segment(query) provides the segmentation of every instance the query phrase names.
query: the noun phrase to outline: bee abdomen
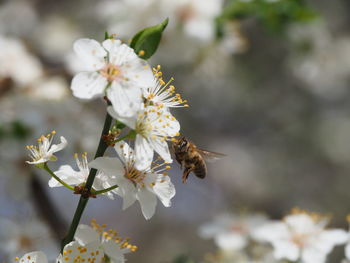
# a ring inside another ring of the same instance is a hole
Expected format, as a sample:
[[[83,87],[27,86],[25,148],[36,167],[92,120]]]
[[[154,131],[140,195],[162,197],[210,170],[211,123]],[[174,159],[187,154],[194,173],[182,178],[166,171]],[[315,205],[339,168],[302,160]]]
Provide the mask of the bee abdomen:
[[[207,171],[205,162],[201,160],[198,160],[195,166],[195,169],[193,171],[194,174],[198,177],[202,179],[205,178]]]

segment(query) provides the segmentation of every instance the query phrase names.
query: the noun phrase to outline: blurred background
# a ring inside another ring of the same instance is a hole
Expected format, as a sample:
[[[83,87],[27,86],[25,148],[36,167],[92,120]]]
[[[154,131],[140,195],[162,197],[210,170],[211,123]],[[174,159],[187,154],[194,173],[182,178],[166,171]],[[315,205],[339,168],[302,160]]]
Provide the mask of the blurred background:
[[[190,104],[189,108],[174,110],[173,114],[180,120],[182,133],[201,148],[226,154],[224,159],[208,165],[208,176],[203,181],[191,175],[186,186],[181,183],[182,172],[175,162],[170,174],[177,191],[170,208],[165,208],[159,203],[154,217],[149,221],[144,220],[138,203],[122,212],[120,199],[112,200],[102,197],[90,200],[82,221],[87,224],[93,218],[117,230],[123,236],[128,236],[140,249],[127,257],[129,262],[169,263],[182,253],[200,262],[205,253],[216,250],[213,242],[200,239],[197,227],[223,212],[260,211],[272,218],[280,218],[295,206],[333,215],[332,226],[347,227],[345,218],[348,213],[350,176],[350,2],[346,0],[205,0],[101,0],[54,1],[50,0],[0,0],[0,251],[0,262],[11,262],[14,257],[35,249],[45,250],[53,260],[57,255],[59,242],[72,218],[79,197],[62,188],[48,189],[48,175],[26,164],[27,156],[25,145],[34,143],[39,136],[55,130],[69,140],[69,146],[58,154],[60,161],[50,166],[55,171],[63,164],[75,165],[72,155],[76,152],[94,155],[104,120],[105,105],[102,100],[82,101],[73,97],[70,90],[70,81],[80,66],[72,51],[72,44],[77,38],[86,37],[103,41],[105,31],[127,41],[142,28],[158,24],[168,16],[170,21],[157,52],[149,62],[154,66],[161,63],[165,81],[174,76],[176,89]]]

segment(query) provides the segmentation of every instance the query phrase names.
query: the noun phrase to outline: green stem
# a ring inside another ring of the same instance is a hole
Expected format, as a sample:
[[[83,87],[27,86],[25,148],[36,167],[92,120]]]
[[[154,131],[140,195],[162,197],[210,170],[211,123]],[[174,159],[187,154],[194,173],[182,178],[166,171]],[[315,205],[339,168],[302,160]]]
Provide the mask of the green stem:
[[[110,143],[113,144],[117,143],[125,139],[130,138],[135,135],[135,131],[134,130],[130,130],[126,135],[120,138],[119,138],[116,140]]]
[[[45,170],[55,179],[64,186],[69,189],[73,191],[74,191],[74,187],[71,186],[67,184],[54,174],[48,166],[46,162],[43,167],[44,169]]]
[[[82,215],[89,199],[89,198],[90,197],[81,195],[80,198],[79,202],[74,215],[73,219],[69,228],[68,233],[64,239],[63,240],[61,246],[61,253],[63,250],[64,246],[72,241],[73,241],[76,230],[80,221]],[[107,134],[110,128],[112,122],[112,118],[107,112],[106,116],[103,129],[101,134],[99,143],[94,159],[103,156],[104,153],[108,147],[108,145],[104,142],[103,137],[103,135]],[[91,190],[97,171],[96,169],[91,169],[86,183],[85,188],[89,191]]]
[[[102,190],[96,191],[95,191],[91,194],[97,195],[101,194],[106,193],[119,187],[117,186],[119,185],[115,185],[113,186],[112,186],[108,188]]]

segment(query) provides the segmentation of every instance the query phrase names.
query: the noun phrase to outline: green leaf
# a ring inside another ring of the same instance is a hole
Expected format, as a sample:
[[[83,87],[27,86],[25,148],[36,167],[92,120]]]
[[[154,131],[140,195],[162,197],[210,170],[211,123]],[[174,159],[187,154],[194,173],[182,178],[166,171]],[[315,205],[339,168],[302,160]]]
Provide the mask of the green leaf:
[[[135,51],[141,58],[146,59],[150,58],[156,51],[160,42],[162,34],[166,27],[168,23],[169,19],[167,18],[161,23],[157,25],[150,27],[144,29],[138,32],[132,39],[130,45],[130,47],[134,49]]]

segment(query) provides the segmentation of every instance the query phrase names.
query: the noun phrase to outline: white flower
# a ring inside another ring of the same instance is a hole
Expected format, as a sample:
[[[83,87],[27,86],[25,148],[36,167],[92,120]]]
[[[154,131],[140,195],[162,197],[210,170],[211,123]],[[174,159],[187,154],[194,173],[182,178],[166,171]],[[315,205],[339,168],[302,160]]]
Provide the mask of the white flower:
[[[174,13],[179,21],[179,23],[183,24],[185,33],[192,37],[199,39],[206,42],[214,39],[215,35],[215,19],[220,13],[222,9],[223,1],[219,0],[207,0],[204,5],[202,0],[181,0],[176,3],[177,7]],[[165,2],[169,2],[173,5],[175,4],[170,0],[164,0]]]
[[[296,261],[300,259],[302,263],[320,263],[325,262],[327,256],[335,246],[345,243],[347,239],[347,235],[345,231],[340,229],[328,230],[324,229],[329,221],[325,218],[314,214],[308,214],[305,212],[297,210],[293,214],[286,216],[282,222],[278,221],[278,222],[269,223],[256,230],[256,237],[261,241],[265,241],[271,243],[274,249],[274,255],[276,259],[286,259],[292,261]]]
[[[75,263],[79,260],[79,262],[96,263],[101,262],[105,254],[109,257],[111,263],[124,263],[125,261],[124,254],[128,253],[132,251],[136,251],[137,247],[128,243],[128,239],[120,238],[114,230],[104,231],[104,227],[99,226],[93,220],[92,223],[93,228],[87,225],[81,224],[78,227],[75,236],[75,241],[71,242],[64,247],[63,254],[59,258],[59,263]]]
[[[138,160],[132,148],[125,142],[119,142],[114,147],[117,152],[122,163],[116,158],[101,157],[96,159],[90,163],[90,166],[102,171],[108,175],[115,176],[115,178],[119,187],[114,192],[123,198],[123,209],[129,208],[137,199],[139,201],[143,215],[148,220],[154,215],[158,197],[165,207],[169,207],[171,205],[171,201],[170,201],[175,194],[175,188],[167,174],[162,172],[170,168],[169,166],[163,167],[163,164],[156,164],[152,167],[148,167],[143,170],[136,169]]]
[[[117,114],[111,106],[107,108],[109,114],[114,118],[122,122],[137,133],[135,143],[135,167],[140,170],[146,169],[150,166],[153,159],[154,151],[155,151],[162,157],[165,162],[171,163],[172,161],[167,142],[168,137],[173,137],[179,135],[180,126],[179,122],[170,114],[168,110],[161,106],[148,106],[139,111],[136,116],[129,118],[123,117]]]
[[[39,60],[28,52],[23,44],[20,40],[13,38],[6,38],[0,35],[0,78],[5,77],[9,77],[17,83],[21,85],[27,85],[33,82],[43,74],[42,70],[42,66]]]
[[[125,44],[122,44],[120,40],[112,39],[105,40],[102,45],[96,41],[91,39],[79,39],[74,44],[74,49],[79,58],[83,61],[89,70],[78,74],[73,78],[71,86],[74,96],[84,99],[90,99],[96,97],[100,97],[106,94],[108,98],[111,102],[115,111],[122,116],[133,116],[139,109],[142,102],[142,88],[150,86],[153,80],[152,72],[149,66],[144,60],[140,59],[130,47]]]
[[[17,261],[20,263],[48,263],[47,257],[46,256],[43,252],[39,251],[34,251],[29,253],[28,253],[24,255],[24,256],[19,259],[20,258],[16,258],[16,262]]]
[[[79,171],[75,171],[70,165],[66,165],[60,166],[59,170],[54,174],[67,184],[69,185],[76,186],[82,185],[86,183],[90,170],[88,166],[87,155],[85,152],[82,156],[82,160],[80,161],[77,154],[74,155]],[[103,190],[116,184],[111,177],[107,176],[101,172],[99,170],[95,178],[92,186],[94,190]],[[48,183],[50,187],[58,187],[63,186],[55,178],[51,178]],[[112,192],[107,192],[106,194],[110,199],[114,199]]]
[[[0,218],[0,251],[3,256],[5,255],[9,257],[7,257],[7,261],[11,262],[15,256],[24,254],[29,251],[41,249],[48,253],[49,257],[56,256],[58,252],[57,245],[50,233],[50,231],[46,225],[43,222],[36,219],[16,221],[15,219]],[[1,258],[4,260],[6,258]]]
[[[150,105],[159,106],[168,108],[173,107],[188,107],[186,100],[182,100],[181,95],[178,93],[175,94],[175,87],[169,84],[173,81],[172,77],[166,84],[162,78],[162,73],[160,70],[160,65],[158,65],[157,68],[153,68],[154,78],[154,84],[151,86],[143,89],[143,95],[144,97]]]
[[[217,216],[212,222],[204,224],[200,227],[199,232],[200,236],[204,238],[214,238],[215,243],[220,249],[225,250],[232,250],[237,251],[243,249],[247,245],[249,240],[252,236],[255,229],[268,220],[265,216],[257,214],[253,215],[239,215],[223,214]]]
[[[29,145],[27,148],[30,151],[31,157],[33,161],[27,161],[27,163],[32,164],[37,164],[44,163],[48,161],[54,161],[57,159],[54,155],[54,153],[59,151],[66,147],[67,143],[66,139],[62,136],[60,137],[61,143],[57,144],[52,144],[53,138],[56,133],[57,132],[53,131],[51,133],[46,136],[42,136],[37,140],[38,142],[38,146]]]

